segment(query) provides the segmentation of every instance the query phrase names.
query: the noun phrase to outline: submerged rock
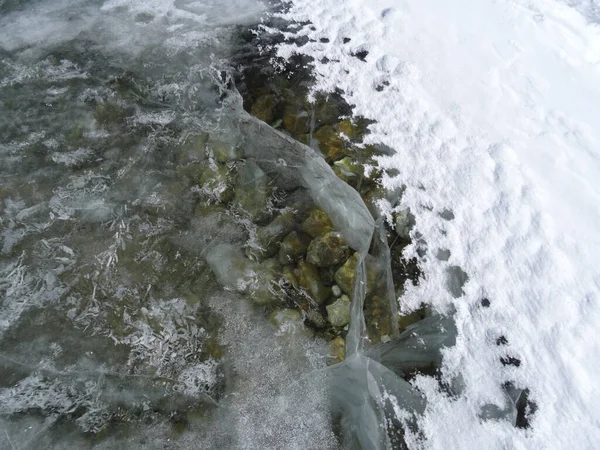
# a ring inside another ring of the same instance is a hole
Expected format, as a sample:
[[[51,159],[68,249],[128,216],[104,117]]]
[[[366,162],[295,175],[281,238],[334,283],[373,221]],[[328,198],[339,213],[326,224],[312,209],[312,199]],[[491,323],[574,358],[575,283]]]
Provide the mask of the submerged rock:
[[[340,159],[346,156],[346,143],[339,135],[335,128],[329,125],[321,126],[314,134],[313,137],[319,144],[319,149],[329,163]]]
[[[329,322],[335,327],[343,327],[348,324],[349,324],[350,320],[351,302],[347,295],[343,295],[343,296],[337,299],[333,304],[326,306],[327,313]]]
[[[334,171],[339,178],[348,183],[350,183],[358,180],[360,176],[364,173],[364,166],[356,162],[350,157],[345,157],[340,160],[335,162],[333,167]]]
[[[257,261],[260,261],[275,255],[279,248],[281,240],[293,230],[296,224],[293,212],[287,212],[277,217],[270,223],[264,227],[258,228],[256,232],[255,242],[256,246],[248,247],[246,252],[248,257]]]
[[[206,160],[206,143],[209,137],[208,133],[201,133],[196,135],[189,135],[185,136],[174,150],[177,156],[177,161],[178,165],[186,165],[190,163]]]
[[[210,197],[219,202],[228,202],[232,200],[234,196],[234,192],[230,175],[227,167],[222,165],[211,164],[211,166],[204,170],[200,180],[202,191]]]
[[[336,283],[343,292],[351,297],[352,297],[354,288],[354,284],[355,272],[358,262],[359,257],[358,253],[354,253],[335,274],[334,279]]]
[[[327,327],[327,320],[319,310],[311,308],[305,311],[306,320],[313,326],[318,329],[322,329]]]
[[[287,105],[284,110],[283,123],[286,130],[294,134],[305,134],[309,131],[310,127],[310,117],[309,113],[305,110],[298,107],[294,105]]]
[[[316,208],[311,211],[306,219],[302,223],[300,227],[301,230],[309,235],[313,238],[323,235],[334,230],[333,225],[330,219],[326,213],[320,209]]]
[[[315,104],[310,106],[314,107],[315,121],[320,125],[334,125],[338,120],[340,113],[339,109],[335,102],[322,95],[318,95]]]
[[[318,267],[326,267],[336,265],[347,259],[351,251],[342,238],[340,233],[336,232],[330,232],[322,236],[315,238],[309,245],[307,253],[307,261]]]
[[[353,123],[349,120],[343,120],[336,125],[336,128],[339,133],[341,133],[353,141],[357,141],[361,140],[362,136],[364,133],[364,128],[358,125]]]
[[[310,236],[301,232],[291,231],[282,241],[280,245],[278,258],[281,264],[290,264],[295,262],[301,258],[306,252],[310,243]]]
[[[241,148],[226,142],[224,142],[215,138],[211,137],[206,144],[209,151],[211,151],[216,161],[223,163],[227,162],[241,159],[244,155],[243,149]]]
[[[297,268],[293,271],[299,286],[306,290],[310,297],[318,304],[322,304],[331,297],[331,289],[325,286],[325,285],[320,278],[316,267],[313,265],[305,261],[299,261]]]
[[[271,123],[274,119],[274,109],[278,102],[277,98],[273,94],[269,94],[258,97],[252,106],[251,113],[253,115],[264,122]]]
[[[284,296],[279,283],[281,276],[277,262],[272,260],[259,264],[244,257],[242,251],[233,245],[221,244],[212,248],[207,252],[206,259],[221,285],[239,292],[249,294],[253,302],[258,305],[274,305],[283,303]]]
[[[354,291],[354,283],[355,273],[359,257],[358,253],[354,253],[335,273],[334,280],[341,290],[351,298]],[[366,293],[368,294],[375,288],[377,284],[382,278],[382,274],[381,269],[374,258],[370,255],[366,255],[367,279]]]
[[[270,321],[277,326],[280,332],[293,334],[304,329],[303,320],[301,312],[295,309],[286,308],[284,309],[274,311],[270,316]]]
[[[342,362],[345,358],[345,340],[339,336],[332,340],[330,345],[331,347],[331,357],[330,364],[336,364]]]
[[[265,173],[253,160],[247,160],[242,163],[238,164],[238,174],[234,202],[249,215],[251,220],[255,222],[265,220],[271,215],[267,210],[267,201],[269,194],[268,179]]]

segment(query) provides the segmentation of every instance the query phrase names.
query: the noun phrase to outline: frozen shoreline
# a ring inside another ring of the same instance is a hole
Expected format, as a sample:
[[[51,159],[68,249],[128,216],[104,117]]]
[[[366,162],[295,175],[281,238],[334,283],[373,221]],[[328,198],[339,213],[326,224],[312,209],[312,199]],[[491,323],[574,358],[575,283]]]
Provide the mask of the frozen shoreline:
[[[444,375],[464,374],[466,392],[456,400],[446,397],[432,380],[423,377],[414,383],[426,393],[430,404],[421,423],[426,439],[422,444],[425,448],[592,448],[600,436],[597,380],[600,351],[594,328],[600,319],[598,266],[600,243],[594,229],[600,222],[600,166],[598,151],[600,125],[594,106],[600,103],[599,81],[600,37],[599,28],[568,6],[550,1],[522,2],[443,2],[436,0],[414,3],[380,0],[369,2],[350,0],[342,4],[313,0],[293,2],[287,17],[314,25],[298,31],[312,39],[303,47],[280,45],[279,54],[285,58],[298,51],[316,57],[317,90],[343,89],[347,102],[356,105],[355,113],[376,120],[370,140],[395,148],[398,154],[379,158],[380,167],[397,169],[400,175],[386,179],[388,186],[408,185],[402,202],[416,214],[417,229],[427,243],[429,252],[421,262],[426,277],[417,289],[409,285],[400,305],[406,311],[417,308],[423,300],[440,310],[455,306],[459,338],[455,347],[446,352]],[[504,423],[480,420],[476,413],[485,402],[504,406],[500,386],[509,381],[522,388],[529,388],[538,407],[530,430],[520,430]],[[455,299],[446,291],[446,269],[458,265],[470,276],[462,297]],[[435,259],[437,248],[451,250],[448,262]],[[448,207],[455,217],[447,222],[439,214]],[[509,357],[520,360],[519,366],[501,363]],[[481,307],[482,298],[490,299],[490,307]],[[501,335],[509,342],[505,345],[496,345]]]

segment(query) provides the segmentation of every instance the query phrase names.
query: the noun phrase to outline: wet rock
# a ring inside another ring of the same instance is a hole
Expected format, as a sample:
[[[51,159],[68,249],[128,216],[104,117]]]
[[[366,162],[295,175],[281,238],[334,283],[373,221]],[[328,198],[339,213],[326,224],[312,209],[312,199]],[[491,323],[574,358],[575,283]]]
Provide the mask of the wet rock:
[[[206,145],[209,152],[211,152],[216,161],[223,163],[236,160],[243,158],[244,154],[243,149],[226,142],[221,141],[215,138],[211,137],[208,141]]]
[[[298,107],[294,105],[287,105],[284,110],[283,123],[285,129],[295,135],[300,134],[304,134],[308,133],[310,126],[310,117],[309,113],[305,110]]]
[[[326,125],[321,127],[314,133],[313,138],[318,142],[319,148],[326,160],[330,163],[346,156],[346,143],[339,135],[335,128],[328,125]]]
[[[276,97],[272,94],[268,94],[257,98],[252,106],[251,110],[251,114],[261,120],[270,124],[274,119],[274,108],[278,102]]]
[[[247,248],[247,256],[252,259],[259,261],[272,257],[277,253],[282,239],[293,230],[296,225],[295,220],[294,212],[287,212],[277,217],[270,223],[264,227],[258,228],[256,232],[255,245]]]
[[[350,250],[344,241],[340,233],[336,232],[330,232],[322,236],[315,238],[310,244],[307,251],[307,261],[318,267],[326,267],[339,264],[348,258]]]
[[[231,201],[234,197],[234,191],[230,174],[226,166],[211,164],[211,166],[205,169],[202,174],[200,181],[202,191],[210,197],[215,200],[222,203]]]
[[[310,212],[308,217],[303,221],[300,227],[301,230],[313,238],[323,235],[333,230],[333,225],[330,219],[325,212],[319,209],[315,209]]]
[[[330,356],[331,354],[330,364],[334,364],[341,363],[345,358],[345,340],[339,336],[331,341],[331,351]]]
[[[316,267],[313,265],[305,261],[299,261],[297,268],[293,271],[300,287],[306,290],[310,297],[318,304],[322,304],[331,297],[331,289],[325,286],[325,285],[320,278]]]
[[[332,292],[335,297],[340,297],[342,294],[342,292],[339,286],[335,285],[333,285],[332,288]]]
[[[299,260],[306,252],[310,243],[310,236],[301,232],[291,231],[282,241],[280,245],[278,257],[281,264],[290,264]]]
[[[350,317],[351,303],[349,298],[347,295],[343,295],[334,302],[333,304],[326,306],[327,314],[329,322],[335,327],[343,327],[350,323]]]
[[[237,205],[247,213],[252,221],[257,222],[267,219],[271,215],[267,210],[267,201],[269,194],[268,179],[265,173],[253,160],[247,160],[242,163],[238,164],[238,173],[234,200]]]

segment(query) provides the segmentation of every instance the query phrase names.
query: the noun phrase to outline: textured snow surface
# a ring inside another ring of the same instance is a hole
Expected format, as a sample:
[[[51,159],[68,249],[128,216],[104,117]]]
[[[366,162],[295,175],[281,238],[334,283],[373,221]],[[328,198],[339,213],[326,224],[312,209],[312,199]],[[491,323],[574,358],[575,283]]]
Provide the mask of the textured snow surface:
[[[397,154],[380,158],[379,166],[399,171],[384,180],[390,186],[407,185],[401,207],[410,207],[416,218],[416,229],[427,243],[428,252],[421,262],[426,277],[418,287],[409,286],[399,305],[407,312],[425,301],[440,310],[455,307],[459,341],[445,354],[444,375],[450,378],[461,372],[467,387],[457,399],[440,392],[437,382],[423,377],[414,382],[429,397],[428,408],[421,423],[425,438],[410,444],[427,448],[596,448],[600,437],[600,349],[596,329],[600,321],[600,235],[600,33],[595,1],[497,0],[412,0],[293,0],[287,18],[312,24],[298,31],[312,38],[306,45],[284,44],[278,49],[281,57],[300,51],[316,57],[317,90],[342,89],[349,103],[356,105],[355,113],[375,120],[369,140],[395,148]],[[504,406],[500,385],[508,381],[521,388],[529,388],[538,408],[527,431],[506,423],[478,418],[480,409],[486,402]],[[455,298],[446,290],[448,267],[460,266],[469,276],[461,297]],[[440,248],[451,252],[448,261],[440,261],[434,256]],[[517,357],[521,365],[503,365],[500,358]],[[483,298],[489,299],[490,307],[480,305]],[[501,336],[508,342],[504,345],[496,344]]]

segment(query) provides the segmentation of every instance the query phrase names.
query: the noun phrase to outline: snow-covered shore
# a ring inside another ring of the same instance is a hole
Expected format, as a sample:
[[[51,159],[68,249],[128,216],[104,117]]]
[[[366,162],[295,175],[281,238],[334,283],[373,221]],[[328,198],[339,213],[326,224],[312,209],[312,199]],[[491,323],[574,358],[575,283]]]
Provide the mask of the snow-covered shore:
[[[311,24],[298,30],[312,39],[304,46],[280,45],[280,57],[300,52],[314,56],[318,90],[342,89],[348,102],[355,105],[355,113],[375,120],[368,140],[394,147],[396,154],[379,158],[380,167],[397,169],[398,174],[384,179],[389,186],[407,185],[401,207],[410,207],[428,250],[421,263],[426,276],[418,287],[409,286],[399,303],[406,312],[425,302],[442,311],[454,306],[459,334],[457,345],[446,352],[444,374],[449,377],[461,373],[467,385],[459,399],[441,393],[435,382],[425,377],[415,380],[430,402],[421,424],[426,438],[412,443],[427,448],[595,448],[600,437],[600,346],[595,328],[600,321],[600,238],[596,232],[600,221],[600,29],[583,11],[551,0],[445,1],[348,0],[339,2],[320,0],[293,0],[286,18]],[[478,411],[487,402],[503,406],[502,384],[506,382],[528,389],[539,410],[532,416],[531,429],[518,429],[507,423],[479,419]],[[446,288],[448,267],[459,266],[470,276],[461,298],[453,298]],[[438,249],[449,249],[449,261],[439,261],[435,256]],[[442,218],[444,209],[452,210],[454,219]],[[502,364],[509,357],[521,364]],[[481,299],[490,299],[489,307],[482,306]]]

